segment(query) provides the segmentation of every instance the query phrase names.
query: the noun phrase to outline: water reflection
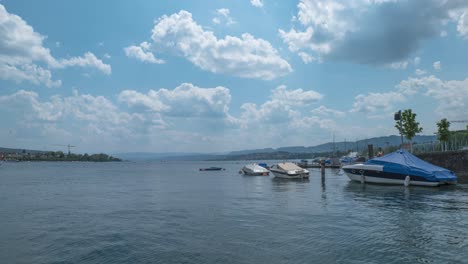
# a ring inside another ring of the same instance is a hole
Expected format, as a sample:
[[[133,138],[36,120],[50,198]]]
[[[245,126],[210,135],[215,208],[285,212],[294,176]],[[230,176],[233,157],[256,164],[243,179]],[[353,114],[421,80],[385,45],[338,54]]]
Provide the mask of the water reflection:
[[[307,190],[307,186],[310,181],[309,179],[286,179],[274,177],[273,179],[272,177],[272,190],[276,192],[286,192],[294,190],[294,191],[298,191],[303,192]]]

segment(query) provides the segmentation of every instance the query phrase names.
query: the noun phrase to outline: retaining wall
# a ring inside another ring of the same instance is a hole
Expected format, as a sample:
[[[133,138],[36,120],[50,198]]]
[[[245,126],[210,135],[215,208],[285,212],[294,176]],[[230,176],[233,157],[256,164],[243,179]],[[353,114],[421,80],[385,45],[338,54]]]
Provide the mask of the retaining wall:
[[[459,183],[468,183],[468,149],[463,151],[459,151],[439,152],[427,153],[419,154],[415,155],[428,162],[433,164],[450,170],[454,172],[459,178]]]

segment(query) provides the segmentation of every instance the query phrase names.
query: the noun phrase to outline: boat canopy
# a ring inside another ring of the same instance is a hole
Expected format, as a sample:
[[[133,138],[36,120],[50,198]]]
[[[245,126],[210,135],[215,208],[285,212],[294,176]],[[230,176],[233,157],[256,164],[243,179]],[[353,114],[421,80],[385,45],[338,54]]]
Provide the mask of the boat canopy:
[[[452,171],[434,165],[422,160],[408,152],[405,150],[401,149],[396,151],[380,157],[369,160],[364,164],[375,165],[382,165],[384,172],[396,173],[401,174],[419,176],[426,178],[429,181],[452,181],[457,180],[457,178]]]
[[[286,171],[293,170],[302,170],[302,168],[292,163],[286,162],[288,163],[279,163],[277,164],[278,168],[282,169]]]

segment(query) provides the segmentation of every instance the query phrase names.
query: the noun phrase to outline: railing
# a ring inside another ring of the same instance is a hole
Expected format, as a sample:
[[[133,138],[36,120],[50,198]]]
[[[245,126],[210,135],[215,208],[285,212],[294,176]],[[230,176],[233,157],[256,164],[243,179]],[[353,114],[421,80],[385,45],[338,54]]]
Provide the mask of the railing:
[[[417,144],[413,144],[413,153],[425,153],[430,152],[453,151],[464,150],[468,149],[468,136],[459,136],[461,137],[456,137],[446,142],[439,142],[441,141],[423,143]]]

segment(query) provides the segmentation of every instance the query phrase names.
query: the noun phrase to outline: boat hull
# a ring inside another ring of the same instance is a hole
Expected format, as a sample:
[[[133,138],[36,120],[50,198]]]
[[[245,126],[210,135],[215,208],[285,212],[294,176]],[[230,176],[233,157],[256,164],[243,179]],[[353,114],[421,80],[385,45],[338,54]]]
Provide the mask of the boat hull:
[[[271,171],[275,177],[279,178],[288,179],[302,179],[309,178],[309,173],[302,173],[290,174],[280,171],[271,170]]]
[[[248,170],[244,170],[244,168],[242,171],[244,175],[251,176],[268,176],[269,174],[269,172],[253,172]]]
[[[363,183],[392,184],[390,185],[405,185],[405,181],[407,176],[409,176],[409,180],[408,185],[425,186],[431,186],[433,187],[441,185],[450,184],[456,184],[456,181],[428,181],[423,177],[411,175],[406,175],[395,173],[384,172],[378,168],[380,166],[373,166],[376,168],[370,169],[366,169],[365,166],[360,166],[352,165],[350,166],[345,166],[343,169],[345,173],[349,178],[350,180],[357,181]]]

